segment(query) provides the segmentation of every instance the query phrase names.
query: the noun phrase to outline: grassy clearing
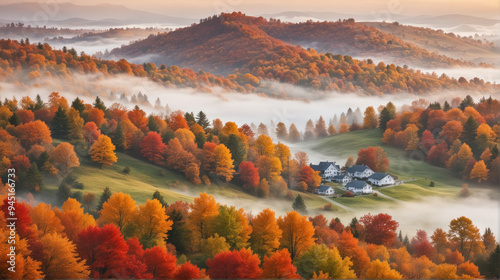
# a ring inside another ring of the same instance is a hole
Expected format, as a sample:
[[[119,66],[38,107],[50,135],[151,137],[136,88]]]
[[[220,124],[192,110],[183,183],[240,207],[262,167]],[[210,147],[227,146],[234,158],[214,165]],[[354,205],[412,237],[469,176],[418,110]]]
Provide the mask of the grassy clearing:
[[[189,202],[202,191],[212,194],[220,203],[233,205],[240,207],[257,210],[269,207],[281,213],[292,210],[292,201],[284,199],[261,199],[242,191],[235,185],[230,183],[218,185],[214,181],[210,186],[200,185],[195,185],[187,181],[184,176],[123,153],[117,153],[118,161],[112,166],[106,166],[100,169],[85,156],[80,156],[80,167],[73,169],[72,174],[86,187],[82,190],[73,189],[74,191],[89,192],[97,193],[98,197],[105,187],[109,187],[114,192],[122,192],[130,194],[138,203],[142,203],[151,198],[154,191],[159,190],[165,198],[168,203],[180,200]],[[54,201],[60,180],[48,179],[44,190],[39,197],[45,201]],[[305,193],[301,193],[308,208],[316,213],[328,202],[314,195]],[[124,174],[123,169],[127,166],[132,170],[129,174]],[[294,197],[300,192],[292,191]],[[56,140],[54,144],[58,144],[62,141]],[[333,207],[338,212],[341,208]]]
[[[431,180],[435,181],[437,186],[446,187],[460,187],[462,183],[460,179],[450,171],[446,169],[428,164],[424,161],[424,155],[417,152],[410,154],[406,151],[385,145],[381,142],[382,132],[378,129],[371,129],[367,130],[361,130],[328,137],[315,141],[303,144],[308,148],[325,155],[325,161],[329,155],[340,160],[337,162],[342,166],[348,157],[352,156],[356,157],[358,150],[370,146],[381,146],[387,154],[390,161],[390,168],[389,173],[398,177],[398,179],[409,179],[414,178]]]

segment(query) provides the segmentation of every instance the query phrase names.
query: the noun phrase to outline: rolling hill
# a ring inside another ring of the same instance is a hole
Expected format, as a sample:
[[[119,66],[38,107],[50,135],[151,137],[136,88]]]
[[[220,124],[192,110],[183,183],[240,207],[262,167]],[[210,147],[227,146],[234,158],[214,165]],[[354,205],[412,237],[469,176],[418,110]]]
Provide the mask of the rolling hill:
[[[437,30],[430,28],[417,27],[408,25],[378,22],[363,22],[361,23],[373,27],[381,31],[395,36],[402,40],[432,52],[436,52],[452,58],[470,61],[476,63],[497,61],[499,57],[499,48],[492,43],[482,41],[466,37],[461,37],[453,33],[446,33],[441,30]]]
[[[346,55],[357,57],[378,59],[388,63],[424,67],[474,66],[473,63],[434,53],[371,26],[356,23],[352,20],[347,20],[336,22],[323,22],[283,23],[278,20],[247,16],[240,13],[233,13],[210,17],[188,27],[177,30],[168,34],[159,35],[112,51],[110,58],[146,58],[158,63],[174,64],[190,68],[227,74],[236,69],[242,69],[251,70],[252,65],[259,61],[265,61],[281,59],[288,60],[296,56],[304,56],[301,52],[306,48],[312,48],[319,52]]]

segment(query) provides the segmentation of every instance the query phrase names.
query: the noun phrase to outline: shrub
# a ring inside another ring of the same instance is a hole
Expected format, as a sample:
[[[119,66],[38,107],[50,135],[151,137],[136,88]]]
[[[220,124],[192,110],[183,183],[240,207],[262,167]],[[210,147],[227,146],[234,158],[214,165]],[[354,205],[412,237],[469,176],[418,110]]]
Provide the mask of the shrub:
[[[463,184],[461,190],[460,188],[459,196],[462,197],[468,197],[472,194],[468,186],[468,184]]]
[[[207,186],[210,186],[211,184],[211,182],[208,176],[207,175],[203,175],[202,178],[203,183]]]
[[[292,192],[290,191],[288,191],[285,196],[285,198],[291,201],[292,200],[294,200],[294,197]]]
[[[430,181],[430,182],[429,186],[432,187],[436,186],[435,185],[435,182],[434,181]]]
[[[63,182],[71,186],[72,185],[76,182],[77,182],[76,177],[74,175],[70,174],[65,177]]]
[[[345,192],[343,195],[342,193],[342,197],[353,197],[356,195],[353,193],[354,192],[349,191]]]
[[[81,203],[83,200],[83,196],[82,192],[78,191],[74,192],[69,196],[74,199],[75,199],[79,202]]]
[[[76,181],[73,185],[74,188],[77,189],[83,190],[84,188],[84,184],[80,182]]]
[[[163,177],[167,174],[166,173],[163,169],[161,172],[160,170],[160,176]]]
[[[378,193],[373,193],[373,196],[378,197]]]
[[[131,168],[129,166],[125,166],[122,171],[124,174],[129,174],[131,172]]]
[[[323,210],[328,211],[333,211],[333,204],[331,203],[329,203],[323,206]]]

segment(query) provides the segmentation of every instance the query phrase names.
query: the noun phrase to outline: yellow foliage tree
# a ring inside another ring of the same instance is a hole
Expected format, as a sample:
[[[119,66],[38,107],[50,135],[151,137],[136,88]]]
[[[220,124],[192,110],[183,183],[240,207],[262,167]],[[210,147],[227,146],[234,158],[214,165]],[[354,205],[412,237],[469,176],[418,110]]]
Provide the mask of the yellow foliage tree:
[[[84,209],[82,208],[80,203],[76,199],[70,198],[62,205],[62,211],[55,209],[54,211],[56,215],[59,219],[64,228],[64,232],[71,242],[75,242],[77,237],[78,232],[88,227],[96,224],[94,217],[88,213],[84,213]]]
[[[139,205],[133,220],[134,224],[135,234],[146,248],[149,248],[153,246],[157,246],[164,247],[167,236],[167,232],[172,229],[173,222],[169,220],[169,216],[165,212],[165,207],[156,199],[150,200],[148,199],[145,204]]]
[[[262,134],[257,138],[256,142],[256,146],[260,154],[266,156],[270,157],[274,155],[274,148],[275,148],[271,138],[269,136]]]
[[[115,147],[109,137],[105,135],[100,135],[91,147],[89,151],[92,161],[98,163],[100,168],[104,165],[111,165],[117,161],[117,157],[115,153]]]
[[[33,224],[36,225],[37,230],[39,237],[49,233],[62,233],[64,229],[59,219],[55,214],[50,204],[46,204],[42,202],[36,206],[31,209],[29,214]]]
[[[230,181],[233,177],[234,172],[234,166],[233,164],[234,160],[232,159],[230,150],[223,144],[219,144],[214,150],[215,166],[215,174],[222,179],[226,181]]]
[[[66,238],[56,233],[51,233],[41,237],[41,242],[43,245],[43,249],[44,257],[42,261],[42,269],[47,279],[80,279],[89,277],[90,272],[85,264],[85,260],[81,260],[76,252],[76,246]]]
[[[430,277],[432,279],[455,279],[459,278],[457,274],[456,275],[457,270],[457,266],[450,264],[439,264],[431,274]]]
[[[268,208],[260,212],[252,221],[252,225],[253,229],[252,234],[250,240],[251,246],[255,251],[258,255],[262,257],[271,255],[275,250],[279,248],[282,231],[279,227],[275,216],[275,212]]]
[[[300,254],[314,245],[315,238],[313,238],[315,231],[312,222],[308,221],[306,216],[301,216],[297,211],[286,212],[288,213],[285,216],[278,219],[278,225],[282,232],[282,236],[280,242],[282,248],[287,248],[291,255],[291,258],[294,259],[300,255]]]
[[[371,279],[402,279],[402,275],[398,272],[395,270],[391,269],[390,265],[385,261],[381,262],[381,261],[377,259],[377,260],[371,262],[370,265],[367,270],[366,274],[366,278]]]
[[[104,203],[100,212],[100,216],[97,222],[101,226],[105,224],[114,224],[122,231],[125,226],[129,224],[132,220],[135,214],[137,208],[135,202],[130,195],[119,192],[120,193],[115,193]]]
[[[487,180],[489,171],[486,166],[483,159],[474,164],[474,166],[470,173],[469,178],[472,180],[476,180],[480,183]]]
[[[193,232],[193,240],[198,240],[202,238],[208,238],[211,234],[209,224],[210,226],[211,219],[218,215],[219,203],[217,203],[214,197],[205,193],[200,193],[200,196],[194,199],[190,206],[191,211],[189,212],[186,223],[188,228]]]

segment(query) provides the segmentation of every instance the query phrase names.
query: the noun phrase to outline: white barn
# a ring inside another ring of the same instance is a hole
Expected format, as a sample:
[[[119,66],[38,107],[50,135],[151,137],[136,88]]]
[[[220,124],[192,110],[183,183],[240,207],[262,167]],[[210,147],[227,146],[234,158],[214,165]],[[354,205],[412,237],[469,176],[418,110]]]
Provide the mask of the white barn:
[[[355,194],[370,194],[373,192],[372,188],[373,187],[364,181],[353,180],[353,181],[346,184],[344,188],[349,191],[353,192]]]
[[[310,164],[310,166],[313,170],[318,171],[320,172],[320,176],[325,180],[331,180],[332,178],[341,174],[341,167],[334,162],[325,161],[327,162],[320,162],[320,163],[316,165]]]
[[[332,181],[340,183],[344,185],[352,181],[352,177],[347,174],[342,174],[344,175],[339,175],[332,178]]]
[[[362,179],[367,178],[373,174],[375,173],[375,172],[365,165],[353,165],[353,166],[349,168],[348,167],[346,171],[348,175],[354,178],[358,178]]]
[[[329,196],[334,194],[335,192],[333,188],[329,186],[325,185],[321,185],[319,188],[315,189],[315,193],[319,194],[320,195],[327,195]]]
[[[385,173],[377,172],[369,176],[367,180],[372,184],[377,186],[390,185],[394,184],[395,182],[395,178],[390,175]]]

